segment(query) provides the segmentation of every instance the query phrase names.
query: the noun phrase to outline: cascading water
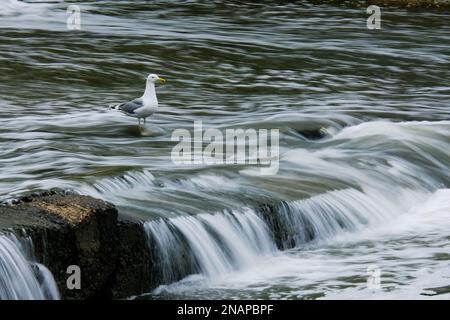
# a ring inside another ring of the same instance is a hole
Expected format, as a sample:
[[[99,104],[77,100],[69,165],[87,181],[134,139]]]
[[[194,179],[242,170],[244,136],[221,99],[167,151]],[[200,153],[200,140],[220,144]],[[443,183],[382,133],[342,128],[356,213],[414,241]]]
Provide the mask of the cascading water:
[[[151,248],[156,252],[156,257],[162,276],[163,283],[176,280],[181,266],[185,265],[183,275],[199,272],[209,277],[216,277],[230,272],[236,269],[253,264],[263,257],[276,251],[276,247],[271,239],[270,232],[264,222],[251,209],[247,209],[243,212],[232,212],[213,214],[202,214],[194,216],[186,216],[165,220],[158,220],[145,223],[144,227],[152,244]]]
[[[279,229],[280,245],[284,249],[301,246],[312,241],[329,241],[340,233],[360,230],[368,226],[381,225],[391,220],[405,212],[407,206],[403,206],[398,200],[405,201],[405,197],[401,198],[397,195],[393,197],[380,194],[374,190],[361,191],[353,189],[345,189],[329,192],[306,199],[292,202],[284,202],[276,208],[276,212],[271,212],[272,216],[270,220],[274,221]],[[417,194],[418,200],[424,197]],[[415,194],[410,189],[408,194]],[[407,204],[410,207],[415,202]]]
[[[207,214],[146,222],[144,227],[148,234],[155,261],[153,272],[161,277],[154,284],[162,284],[152,292],[157,295],[184,294],[191,295],[198,289],[205,294],[215,288],[249,288],[263,288],[278,277],[293,278],[292,283],[284,285],[305,286],[304,282],[311,281],[316,277],[320,279],[336,277],[335,268],[338,263],[342,277],[346,274],[347,266],[339,261],[330,260],[330,251],[341,244],[347,246],[371,239],[378,241],[379,237],[387,236],[395,238],[399,235],[425,233],[437,228],[447,228],[446,216],[450,209],[449,189],[444,189],[428,194],[419,194],[411,191],[397,202],[372,197],[360,191],[350,189],[332,192],[305,200],[281,203],[275,210],[257,212],[249,209],[240,213],[227,213]],[[361,261],[356,254],[353,264],[363,272],[367,262]],[[297,294],[306,297],[309,291],[305,289]],[[187,277],[198,273],[201,278]],[[297,272],[302,274],[302,280],[298,280]],[[402,201],[409,202],[406,209]],[[266,220],[268,214],[272,215],[272,219]],[[436,241],[436,246],[440,247],[440,241]],[[276,298],[276,293],[270,296]],[[394,228],[395,223],[400,225]]]
[[[181,274],[200,273],[208,277],[213,278],[253,265],[269,254],[279,253],[277,248],[286,249],[303,246],[307,244],[328,241],[342,233],[361,230],[370,225],[383,224],[404,212],[402,205],[382,199],[367,195],[360,191],[352,189],[335,191],[303,200],[291,202],[283,202],[269,210],[256,211],[249,209],[242,212],[206,214],[146,222],[144,226],[149,236],[151,247],[156,253],[157,270],[163,274],[163,283],[180,278],[180,266],[184,266],[184,270]]]
[[[59,299],[59,293],[54,279],[50,271],[44,266],[40,264],[32,262],[27,258],[27,252],[31,248],[25,248],[28,244],[19,240],[17,237],[11,234],[5,235],[0,234],[0,300],[30,300]]]

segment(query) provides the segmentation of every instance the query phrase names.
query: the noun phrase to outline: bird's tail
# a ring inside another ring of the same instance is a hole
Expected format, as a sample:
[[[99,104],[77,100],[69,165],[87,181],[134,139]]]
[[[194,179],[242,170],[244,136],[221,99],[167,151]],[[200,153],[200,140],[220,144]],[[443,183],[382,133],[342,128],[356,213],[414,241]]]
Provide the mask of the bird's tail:
[[[110,111],[112,109],[116,110],[120,110],[119,109],[122,104],[110,104],[109,107]]]

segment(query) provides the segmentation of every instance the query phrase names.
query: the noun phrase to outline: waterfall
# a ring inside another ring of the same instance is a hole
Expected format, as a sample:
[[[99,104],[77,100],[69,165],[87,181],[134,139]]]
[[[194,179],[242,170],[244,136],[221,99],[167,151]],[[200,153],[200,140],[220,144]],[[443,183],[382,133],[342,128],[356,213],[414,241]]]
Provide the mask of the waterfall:
[[[257,263],[259,259],[277,251],[266,224],[253,210],[247,208],[241,212],[229,212],[213,214],[201,214],[194,216],[183,216],[165,220],[163,219],[146,222],[144,226],[149,237],[155,256],[155,261],[163,282],[167,282],[178,280],[183,276],[194,273],[201,273],[211,278],[251,264]]]
[[[31,243],[31,239],[20,240],[15,236],[11,234],[5,235],[0,235],[0,300],[40,300],[49,299],[54,300],[59,299],[59,293],[54,279],[50,271],[43,265],[30,261],[29,253],[32,249]]]
[[[320,242],[332,241],[337,236],[363,230],[371,226],[383,225],[408,211],[407,207],[417,205],[424,198],[424,194],[408,190],[392,192],[390,197],[373,190],[364,191],[350,188],[341,190],[332,191],[302,200],[281,203],[273,206],[266,206],[259,209],[246,209],[239,212],[230,212],[210,214],[202,214],[149,221],[144,224],[153,256],[153,271],[156,284],[167,284],[181,279],[191,274],[201,274],[209,278],[214,278],[256,264],[265,257],[282,254],[281,250],[316,244]]]
[[[283,249],[298,247],[310,242],[327,241],[342,233],[360,230],[371,225],[380,225],[404,212],[401,204],[394,203],[395,199],[391,199],[387,196],[378,194],[375,190],[371,190],[366,193],[352,188],[332,191],[309,198],[290,202],[283,202],[273,210],[265,214],[271,226],[277,233],[278,246]],[[397,200],[401,200],[400,196],[396,194]],[[415,192],[409,191],[410,196]],[[420,199],[420,195],[415,196]]]

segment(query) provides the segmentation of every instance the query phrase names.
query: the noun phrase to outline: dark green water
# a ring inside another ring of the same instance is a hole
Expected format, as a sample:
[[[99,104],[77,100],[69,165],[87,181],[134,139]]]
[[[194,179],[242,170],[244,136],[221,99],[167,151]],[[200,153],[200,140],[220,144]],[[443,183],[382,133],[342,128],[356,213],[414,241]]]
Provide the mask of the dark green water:
[[[0,4],[0,199],[8,199],[28,191],[58,187],[102,198],[115,203],[123,214],[151,220],[161,217],[174,219],[167,231],[200,235],[188,241],[198,265],[194,275],[174,284],[174,265],[181,246],[166,238],[162,227],[154,228],[158,221],[147,223],[149,233],[172,255],[160,257],[167,272],[163,287],[150,294],[150,298],[211,297],[297,298],[348,297],[424,298],[427,289],[449,284],[450,160],[450,86],[450,28],[448,12],[382,9],[382,30],[367,30],[365,9],[313,4],[308,2],[249,4],[196,1],[139,1],[71,2],[81,6],[81,30],[66,30],[67,3],[41,4],[7,0]],[[171,162],[172,132],[177,129],[193,130],[193,122],[202,120],[204,128],[275,128],[280,130],[280,167],[277,176],[258,176],[253,165],[182,165]],[[106,106],[141,96],[148,73],[158,73],[169,81],[157,89],[160,108],[141,130],[134,119],[110,110]],[[291,229],[293,248],[276,248],[271,237],[271,226],[258,219],[261,204],[286,202],[284,221]],[[382,270],[381,290],[366,289],[367,267],[374,264]],[[305,220],[314,231],[311,244],[302,227]],[[226,218],[225,211],[243,217],[237,223]],[[219,246],[196,246],[196,242],[211,243],[218,239]],[[449,298],[445,292],[436,297]]]

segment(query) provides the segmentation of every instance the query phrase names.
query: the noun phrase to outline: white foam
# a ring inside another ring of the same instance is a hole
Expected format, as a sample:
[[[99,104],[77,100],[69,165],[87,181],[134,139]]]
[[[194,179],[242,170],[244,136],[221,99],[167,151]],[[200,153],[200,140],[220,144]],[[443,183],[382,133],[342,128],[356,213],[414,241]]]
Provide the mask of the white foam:
[[[252,297],[262,291],[269,292],[271,298],[293,298],[322,295],[326,298],[362,299],[435,298],[445,298],[449,295],[424,296],[423,294],[435,294],[428,288],[444,286],[449,283],[449,267],[445,260],[432,260],[435,255],[446,251],[447,240],[441,238],[442,232],[438,232],[433,239],[435,231],[449,228],[450,222],[449,189],[443,189],[418,199],[406,210],[402,212],[396,210],[409,205],[403,203],[392,207],[396,212],[389,212],[389,208],[379,207],[381,216],[372,220],[366,227],[332,237],[332,241],[319,242],[313,247],[301,250],[295,249],[284,252],[274,250],[262,260],[252,258],[259,263],[244,264],[238,269],[224,268],[219,272],[188,277],[176,283],[159,287],[154,294],[185,294],[191,296],[206,294],[219,290],[224,294],[238,290],[243,294],[247,293]],[[366,282],[367,274],[367,266],[377,265],[382,271],[381,290],[368,289]],[[429,266],[427,273],[413,267],[425,264]],[[210,258],[209,251],[199,247],[198,250]],[[378,207],[369,201],[365,204],[369,207]],[[369,217],[373,212],[361,210]],[[202,239],[200,246],[210,245],[211,239],[206,245]],[[415,236],[421,240],[415,242],[410,238]],[[282,286],[285,290],[278,292],[276,288]],[[405,200],[416,194],[404,195]],[[188,232],[200,235],[194,229]]]

